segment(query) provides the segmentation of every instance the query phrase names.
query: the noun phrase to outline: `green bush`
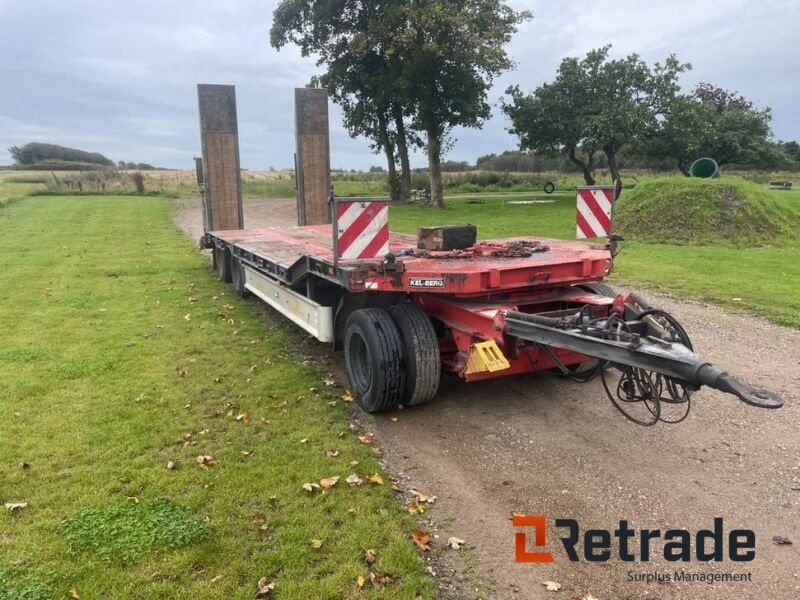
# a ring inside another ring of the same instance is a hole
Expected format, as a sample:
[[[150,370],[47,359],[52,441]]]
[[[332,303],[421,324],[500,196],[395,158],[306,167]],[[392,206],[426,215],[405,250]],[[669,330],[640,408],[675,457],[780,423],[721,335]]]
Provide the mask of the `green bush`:
[[[102,154],[53,144],[33,142],[22,146],[13,146],[8,150],[16,162],[22,165],[32,165],[47,160],[54,160],[94,164],[104,166],[113,166],[113,162]]]

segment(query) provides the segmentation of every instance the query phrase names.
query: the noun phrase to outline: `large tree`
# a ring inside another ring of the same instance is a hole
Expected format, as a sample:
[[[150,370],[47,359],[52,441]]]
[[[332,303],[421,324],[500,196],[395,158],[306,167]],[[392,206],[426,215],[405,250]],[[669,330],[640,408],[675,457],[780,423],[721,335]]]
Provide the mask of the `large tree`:
[[[734,164],[761,166],[783,166],[787,160],[785,153],[771,139],[771,112],[769,108],[758,109],[749,101],[738,93],[720,88],[709,83],[700,83],[691,94],[678,96],[665,115],[645,138],[640,146],[641,151],[652,158],[671,158],[682,173],[687,175],[690,164],[698,158],[706,156],[713,158],[721,165]]]
[[[364,136],[371,140],[373,151],[385,153],[392,199],[407,198],[410,185],[409,144],[401,91],[394,84],[400,76],[398,60],[386,53],[387,40],[392,34],[391,28],[399,16],[400,3],[389,0],[366,2],[354,0],[283,0],[276,9],[270,36],[272,45],[278,49],[292,42],[299,46],[304,56],[316,55],[318,65],[326,69],[311,82],[327,89],[336,103],[342,108],[345,127],[352,136]],[[396,174],[396,164],[399,157],[402,171],[400,178]]]
[[[271,34],[271,45],[279,48],[290,42],[296,43],[304,55],[317,55],[317,65],[327,68],[320,79],[342,105],[352,134],[370,136],[375,147],[387,152],[387,163],[395,149],[399,155],[402,172],[400,183],[401,194],[407,194],[410,183],[408,147],[417,137],[407,126],[408,118],[412,129],[425,134],[430,168],[432,199],[443,208],[441,157],[449,132],[456,126],[478,127],[491,114],[486,94],[494,78],[513,64],[504,48],[519,23],[530,16],[527,12],[515,12],[502,0],[383,0],[368,2],[353,0],[283,0],[276,9]],[[366,123],[358,118],[365,115],[369,116]]]
[[[448,136],[454,127],[479,127],[490,114],[487,94],[495,77],[512,67],[514,63],[504,49],[520,23],[532,17],[527,11],[516,12],[502,0],[414,0],[403,3],[403,18],[393,30],[391,53],[400,58],[403,65],[402,78],[399,82],[407,97],[414,127],[425,135],[430,176],[432,200],[440,207],[444,208],[441,164],[443,149],[448,142]]]
[[[581,168],[588,185],[594,184],[593,163],[595,153],[601,151],[605,154],[612,177],[619,185],[621,178],[618,157],[621,150],[655,127],[660,117],[667,113],[679,91],[678,75],[690,67],[670,55],[663,64],[656,63],[651,67],[636,54],[620,59],[609,59],[610,45],[590,52],[582,59],[571,57],[563,59],[553,83],[544,85],[526,95],[518,88],[509,88],[511,101],[503,106],[512,123],[512,132],[518,134],[522,148],[543,151],[560,151]]]

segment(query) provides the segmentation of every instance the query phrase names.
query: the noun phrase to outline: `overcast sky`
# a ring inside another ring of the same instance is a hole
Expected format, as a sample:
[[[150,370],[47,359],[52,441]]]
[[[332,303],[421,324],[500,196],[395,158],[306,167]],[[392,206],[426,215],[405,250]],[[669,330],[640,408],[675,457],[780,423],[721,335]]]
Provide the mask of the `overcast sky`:
[[[100,152],[115,160],[153,163],[160,166],[188,168],[199,147],[195,83],[235,83],[237,90],[242,166],[253,169],[290,167],[293,149],[292,88],[305,85],[317,67],[292,47],[276,52],[267,43],[275,0],[178,0],[107,2],[80,0],[0,0],[0,165],[12,162],[5,148],[33,141],[45,141]],[[509,48],[519,67],[498,80],[491,94],[495,103],[509,84],[518,83],[529,90],[552,78],[561,59],[612,42],[615,56],[637,52],[649,61],[661,60],[672,51],[695,68],[682,79],[685,90],[704,80],[739,91],[760,106],[772,106],[775,137],[785,140],[800,139],[800,0],[672,0],[666,3],[631,0],[513,1],[512,6],[531,10],[536,18],[522,27]],[[473,162],[479,155],[516,148],[516,140],[505,131],[508,125],[497,109],[482,130],[456,130],[457,143],[447,158]],[[332,106],[331,121],[332,167],[365,168],[382,161],[370,153],[365,139],[350,139],[342,128],[339,113]]]

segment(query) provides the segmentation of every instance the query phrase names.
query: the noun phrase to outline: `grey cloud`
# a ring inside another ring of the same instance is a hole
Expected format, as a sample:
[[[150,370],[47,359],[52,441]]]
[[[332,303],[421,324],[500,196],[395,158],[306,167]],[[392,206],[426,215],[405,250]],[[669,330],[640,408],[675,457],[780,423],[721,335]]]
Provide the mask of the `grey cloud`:
[[[164,166],[189,167],[198,147],[195,83],[202,82],[231,83],[237,85],[242,161],[247,168],[285,167],[291,165],[293,140],[292,87],[305,85],[317,67],[292,47],[277,52],[268,46],[268,33],[275,1],[137,1],[113,4],[81,0],[64,4],[48,0],[25,3],[0,0],[0,82],[0,162],[11,161],[3,151],[10,145],[39,140],[78,146],[120,159],[150,162]],[[696,68],[683,79],[686,88],[704,79],[736,89],[763,105],[773,106],[775,136],[784,139],[800,139],[800,111],[796,104],[798,47],[793,38],[800,22],[797,0],[728,0],[711,3],[683,0],[649,4],[634,0],[553,2],[513,2],[514,6],[531,10],[536,18],[523,26],[509,48],[520,66],[497,80],[490,99],[495,103],[512,82],[530,89],[550,79],[562,58],[613,42],[616,55],[638,52],[651,62],[673,52]],[[508,126],[497,110],[482,130],[458,130],[450,159],[473,161],[477,155],[513,148],[516,142],[504,129]],[[331,107],[333,165],[364,168],[382,161],[370,152],[366,140],[351,140],[341,128],[339,111]],[[415,164],[424,165],[423,155],[416,156]]]

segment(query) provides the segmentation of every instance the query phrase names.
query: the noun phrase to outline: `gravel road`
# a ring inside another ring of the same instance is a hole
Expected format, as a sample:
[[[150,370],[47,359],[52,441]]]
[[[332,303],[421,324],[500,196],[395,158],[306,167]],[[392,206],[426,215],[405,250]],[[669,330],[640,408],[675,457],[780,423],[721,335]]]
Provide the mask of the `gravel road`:
[[[579,384],[548,376],[528,375],[468,385],[446,377],[434,403],[375,417],[354,409],[353,419],[377,438],[387,470],[407,486],[438,497],[421,520],[437,537],[429,564],[437,576],[442,598],[582,598],[590,594],[600,600],[646,598],[748,598],[799,599],[800,590],[800,331],[775,326],[761,319],[724,308],[645,292],[651,303],[674,314],[687,329],[699,354],[748,382],[770,388],[782,396],[787,405],[779,411],[756,410],[716,391],[704,390],[694,395],[692,412],[684,423],[643,428],[626,421],[605,398],[599,381]],[[725,529],[751,528],[757,536],[757,555],[753,562],[667,563],[661,555],[662,543],[655,539],[651,562],[624,562],[615,557],[604,563],[570,562],[557,539],[564,532],[554,527],[555,518],[575,518],[583,528],[615,529],[622,518],[636,529],[713,529],[714,517],[724,517]],[[510,518],[513,512],[548,517],[548,548],[556,557],[551,564],[518,564],[514,562],[514,533]],[[245,220],[249,228],[294,223],[294,200],[246,202]],[[676,570],[694,573],[751,573],[751,583],[706,583],[629,581],[637,576],[674,574]],[[184,201],[176,215],[176,224],[195,240],[203,233],[198,202]],[[344,359],[310,340],[307,346],[345,383]],[[467,540],[460,551],[444,548],[450,535]],[[545,591],[544,581],[556,581],[562,586],[558,593]],[[793,545],[773,543],[774,535],[789,538]]]

